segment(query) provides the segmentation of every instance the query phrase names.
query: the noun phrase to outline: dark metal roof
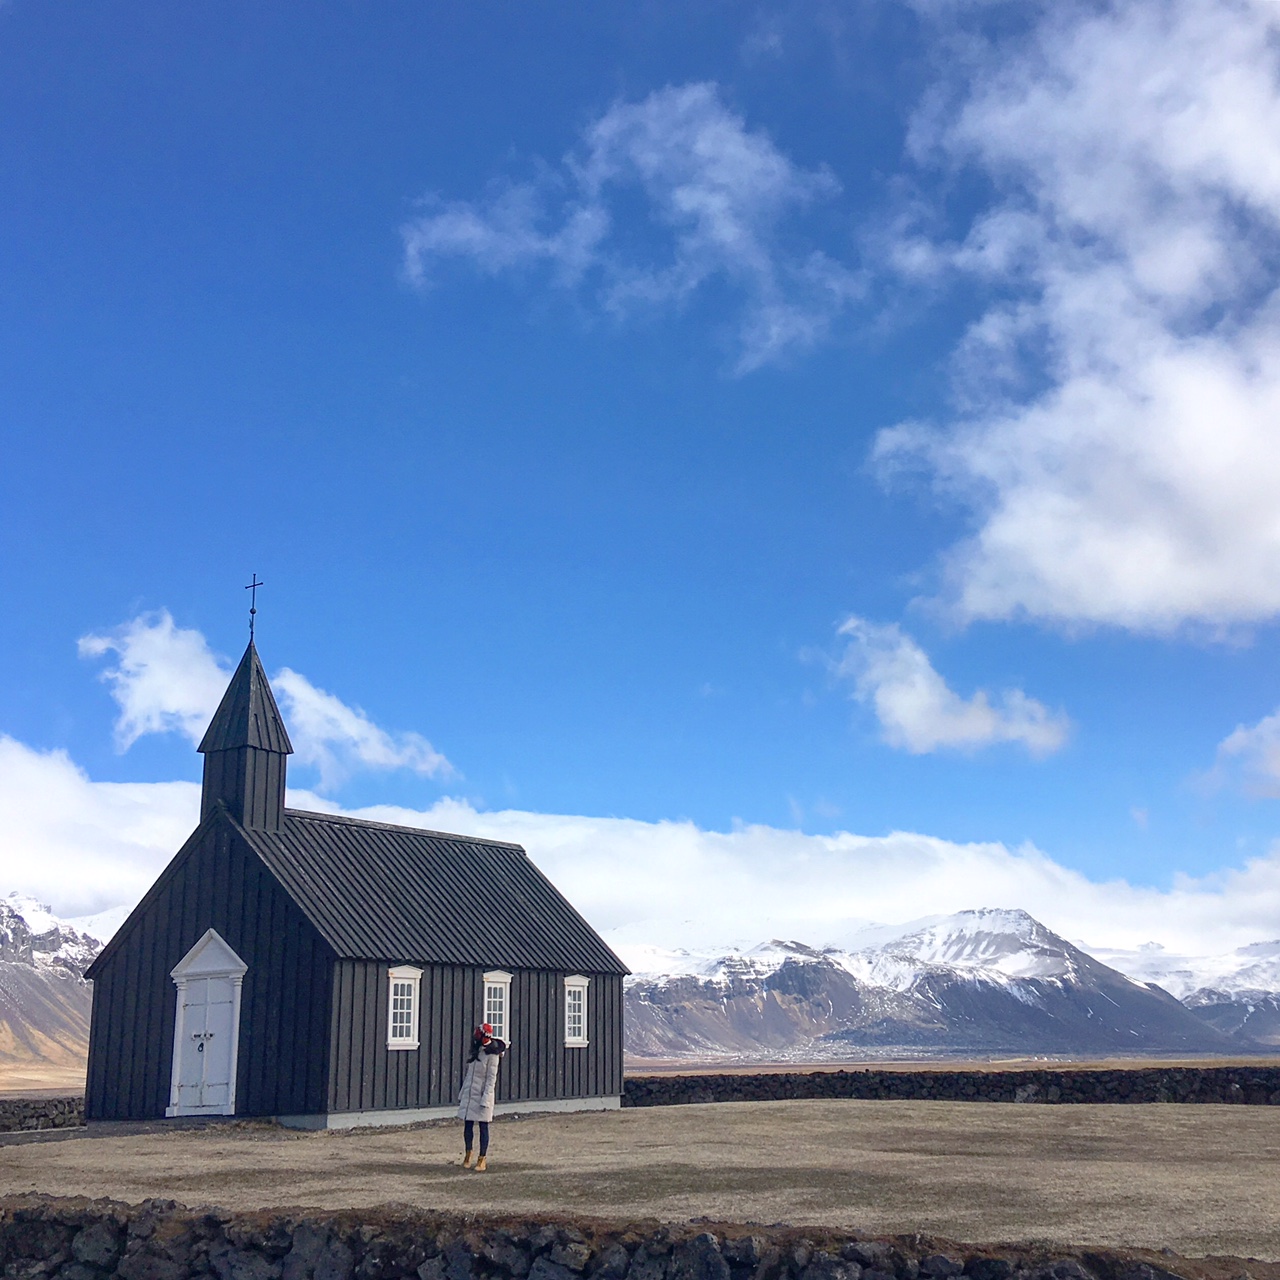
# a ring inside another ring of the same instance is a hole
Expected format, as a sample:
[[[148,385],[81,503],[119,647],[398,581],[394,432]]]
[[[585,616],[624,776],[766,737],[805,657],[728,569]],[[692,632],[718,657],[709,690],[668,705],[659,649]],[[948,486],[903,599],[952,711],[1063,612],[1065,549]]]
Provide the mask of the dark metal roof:
[[[626,974],[626,967],[517,845],[305,811],[286,810],[280,832],[241,828],[248,841],[340,958],[430,962],[491,967],[536,968]]]
[[[281,754],[291,754],[293,750],[280,713],[252,639],[198,748],[200,754],[247,747],[254,747]]]

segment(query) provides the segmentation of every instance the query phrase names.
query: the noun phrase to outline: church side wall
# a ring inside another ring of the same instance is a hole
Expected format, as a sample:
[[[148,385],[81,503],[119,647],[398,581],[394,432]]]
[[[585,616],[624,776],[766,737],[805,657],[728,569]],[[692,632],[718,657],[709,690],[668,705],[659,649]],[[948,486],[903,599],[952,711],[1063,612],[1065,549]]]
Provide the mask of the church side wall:
[[[400,956],[387,962],[339,961],[335,967],[330,1053],[332,1068],[328,1107],[331,1112],[447,1106],[455,1103],[473,1026],[482,1020],[483,969],[429,964]],[[498,1102],[508,1102],[621,1095],[622,1091],[622,979],[617,975],[592,975],[588,1005],[588,1046],[579,1048],[564,1047],[564,977],[573,971],[515,970],[512,977],[511,1044],[499,1075]],[[418,1049],[387,1049],[388,968],[404,962],[422,968]]]
[[[213,927],[248,965],[242,988],[236,1107],[237,1115],[300,1114],[324,1110],[333,954],[252,851],[228,825],[218,824],[174,860],[105,961],[94,983],[86,1112],[89,1120],[162,1118],[170,1097],[176,989],[169,973],[209,927]]]

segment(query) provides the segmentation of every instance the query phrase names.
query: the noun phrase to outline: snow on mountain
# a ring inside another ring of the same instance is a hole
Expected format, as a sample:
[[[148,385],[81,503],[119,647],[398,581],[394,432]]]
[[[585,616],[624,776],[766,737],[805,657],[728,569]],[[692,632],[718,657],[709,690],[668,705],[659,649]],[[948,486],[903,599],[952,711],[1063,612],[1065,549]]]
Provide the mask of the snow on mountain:
[[[1208,956],[1187,956],[1169,952],[1152,942],[1135,951],[1100,952],[1114,967],[1169,990],[1206,1023],[1241,1041],[1251,1041],[1269,1047],[1280,1047],[1280,940],[1254,943],[1227,953]]]
[[[63,924],[105,945],[119,929],[133,909],[129,906],[119,905],[88,916],[68,918]]]
[[[615,950],[632,971],[630,983],[644,981],[659,985],[683,977],[695,977],[706,981],[727,983],[736,979],[764,976],[773,972],[787,960],[799,957],[824,957],[822,953],[798,943],[774,940],[746,950],[728,948],[668,949],[640,945],[616,946]]]
[[[925,963],[997,973],[1009,978],[1052,977],[1074,977],[1078,969],[1072,957],[1075,951],[1024,911],[986,909],[965,912],[907,934],[893,944],[894,951]]]
[[[14,892],[0,899],[0,959],[61,969],[79,976],[101,949],[101,941],[82,932],[54,916],[48,906],[28,896]]]
[[[1222,1052],[1232,1046],[1229,1035],[1192,1014],[1166,992],[1130,978],[1059,937],[1022,910],[984,909],[925,919],[897,927],[859,928],[844,945],[815,948],[799,942],[775,940],[745,951],[649,952],[631,957],[635,971],[627,983],[628,1047],[632,1055],[821,1058],[856,1056],[873,1051],[979,1053]]]
[[[1209,990],[1230,994],[1257,991],[1280,993],[1280,941],[1257,942],[1224,954],[1205,956],[1192,956],[1170,952],[1155,942],[1132,951],[1093,948],[1096,957],[1141,981],[1156,983],[1180,999],[1187,999],[1198,991]]]
[[[73,1071],[82,1068],[86,1057],[91,993],[82,973],[101,948],[101,943],[53,915],[48,906],[22,894],[12,893],[0,900],[0,1067],[19,1070],[44,1066]]]
[[[859,929],[846,944],[815,948],[796,941],[773,940],[747,950],[724,948],[677,950],[638,946],[616,948],[633,972],[632,983],[688,976],[709,979],[771,973],[787,961],[833,963],[871,984],[904,990],[928,966],[965,970],[1006,978],[1063,977],[1075,973],[1077,967],[1071,956],[1079,950],[1050,932],[1024,911],[980,908],[947,916],[928,917],[899,926],[875,926]]]

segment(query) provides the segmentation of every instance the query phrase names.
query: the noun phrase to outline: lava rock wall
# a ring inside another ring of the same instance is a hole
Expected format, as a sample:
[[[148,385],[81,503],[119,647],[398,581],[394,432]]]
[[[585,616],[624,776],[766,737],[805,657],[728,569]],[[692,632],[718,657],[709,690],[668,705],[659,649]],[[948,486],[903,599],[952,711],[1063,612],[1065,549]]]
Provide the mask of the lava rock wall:
[[[864,1099],[1058,1103],[1233,1103],[1251,1105],[1280,1105],[1280,1065],[1251,1067],[1164,1067],[1121,1069],[1057,1069],[1002,1071],[870,1070],[640,1076],[625,1079],[622,1105],[632,1107],[699,1103],[809,1099]],[[58,1098],[0,1100],[0,1132],[84,1125],[83,1097]],[[395,1112],[388,1112],[387,1123],[395,1123]]]
[[[1056,1069],[1003,1071],[871,1070],[640,1076],[626,1079],[622,1105],[635,1107],[702,1103],[818,1099],[854,1099],[1064,1103],[1236,1103],[1254,1105],[1280,1105],[1280,1065],[1253,1067],[1162,1067],[1123,1069]]]
[[[30,1195],[0,1199],[0,1265],[7,1280],[1216,1280],[1241,1274],[1240,1260],[1190,1260],[1136,1251],[1057,1251],[1029,1246],[982,1249],[916,1236],[868,1239],[805,1228],[644,1223],[620,1226],[579,1219],[508,1218],[416,1212],[396,1207],[349,1213],[230,1213],[153,1200],[136,1205]],[[1280,1280],[1280,1264],[1248,1261],[1251,1280]]]
[[[76,1127],[84,1125],[84,1096],[67,1096],[66,1097],[35,1099],[0,1099],[0,1132],[27,1131],[40,1129]]]

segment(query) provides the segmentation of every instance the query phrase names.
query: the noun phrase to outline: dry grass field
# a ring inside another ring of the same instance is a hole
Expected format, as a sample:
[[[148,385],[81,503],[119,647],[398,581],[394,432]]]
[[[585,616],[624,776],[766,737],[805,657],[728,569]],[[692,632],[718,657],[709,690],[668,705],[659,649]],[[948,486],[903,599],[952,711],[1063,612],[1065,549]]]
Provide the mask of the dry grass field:
[[[709,1217],[716,1220],[825,1225],[882,1234],[919,1231],[969,1242],[1038,1240],[1071,1245],[1166,1248],[1191,1256],[1226,1254],[1280,1260],[1280,1108],[1198,1105],[1052,1106],[924,1102],[803,1101],[672,1107],[496,1121],[490,1171],[479,1175],[460,1169],[459,1125],[440,1124],[417,1129],[298,1134],[252,1124],[0,1146],[0,1193],[33,1191],[138,1200],[152,1195],[236,1209],[294,1206],[338,1208],[397,1202],[432,1208],[508,1211],[564,1211],[613,1219]]]
[[[1280,1054],[1216,1058],[1202,1055],[1190,1058],[1051,1059],[1043,1057],[1029,1057],[846,1061],[823,1063],[791,1062],[782,1063],[762,1062],[742,1063],[720,1059],[627,1059],[628,1075],[763,1074],[794,1072],[829,1072],[853,1070],[934,1071],[999,1071],[1021,1069],[1140,1069],[1150,1067],[1276,1066],[1280,1061]],[[84,1093],[86,1064],[84,1055],[66,1055],[64,1062],[7,1060],[0,1052],[0,1097],[38,1094],[43,1095]]]
[[[19,1096],[54,1096],[84,1094],[86,1078],[85,1063],[78,1061],[60,1065],[47,1062],[17,1063],[0,1061],[0,1098]]]

